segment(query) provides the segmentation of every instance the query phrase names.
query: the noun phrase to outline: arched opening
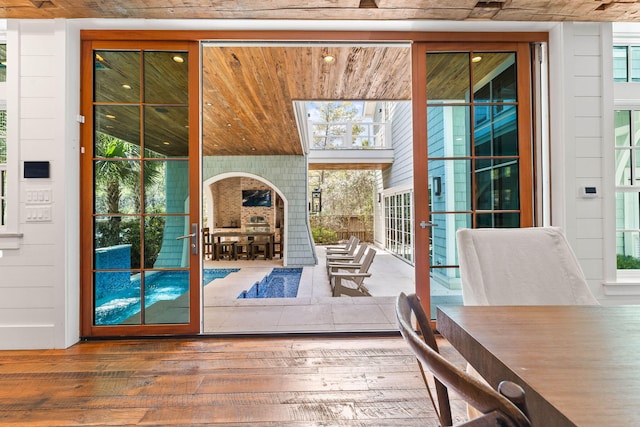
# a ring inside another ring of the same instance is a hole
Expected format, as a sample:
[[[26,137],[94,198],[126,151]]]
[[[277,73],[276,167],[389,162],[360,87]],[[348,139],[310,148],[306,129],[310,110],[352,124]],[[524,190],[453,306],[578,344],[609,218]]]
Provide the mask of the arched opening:
[[[204,180],[202,189],[203,199],[202,228],[208,228],[213,233],[231,233],[236,232],[240,234],[249,233],[253,231],[260,231],[273,233],[273,246],[270,250],[270,258],[282,260],[283,265],[287,265],[286,250],[287,234],[286,230],[287,218],[287,199],[285,195],[278,187],[268,180],[260,176],[244,172],[227,172]],[[215,258],[213,253],[210,258]]]

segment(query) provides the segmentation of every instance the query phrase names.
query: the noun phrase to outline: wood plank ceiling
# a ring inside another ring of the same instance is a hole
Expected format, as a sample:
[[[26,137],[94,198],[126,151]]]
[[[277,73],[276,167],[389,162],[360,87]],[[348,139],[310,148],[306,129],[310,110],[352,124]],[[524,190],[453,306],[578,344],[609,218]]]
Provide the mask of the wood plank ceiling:
[[[409,100],[411,96],[410,47],[371,46],[332,46],[277,46],[249,47],[207,46],[203,48],[203,155],[236,155],[303,154],[294,113],[293,100]],[[336,58],[334,62],[328,63],[322,59],[329,53]]]
[[[449,0],[251,0],[119,0],[107,1],[85,0],[3,0],[0,4],[0,18],[135,18],[158,19],[330,19],[383,20],[457,20],[532,21],[590,21],[611,22],[635,21],[640,19],[640,3],[634,0]]]

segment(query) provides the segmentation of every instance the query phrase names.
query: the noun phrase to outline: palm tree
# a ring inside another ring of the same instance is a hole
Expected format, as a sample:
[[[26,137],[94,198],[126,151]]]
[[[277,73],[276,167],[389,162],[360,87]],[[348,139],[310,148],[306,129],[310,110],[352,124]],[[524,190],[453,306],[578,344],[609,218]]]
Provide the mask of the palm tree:
[[[104,133],[98,133],[96,139],[95,154],[102,160],[97,160],[94,167],[96,195],[95,209],[97,213],[105,213],[108,217],[108,221],[102,225],[96,234],[96,243],[98,247],[102,247],[126,243],[132,244],[132,265],[139,265],[139,251],[140,219],[137,215],[133,221],[127,221],[127,225],[121,224],[122,216],[117,214],[124,213],[138,214],[142,212],[142,199],[140,165],[142,163],[145,188],[162,182],[164,175],[161,168],[162,162],[147,161],[141,161],[140,146]]]

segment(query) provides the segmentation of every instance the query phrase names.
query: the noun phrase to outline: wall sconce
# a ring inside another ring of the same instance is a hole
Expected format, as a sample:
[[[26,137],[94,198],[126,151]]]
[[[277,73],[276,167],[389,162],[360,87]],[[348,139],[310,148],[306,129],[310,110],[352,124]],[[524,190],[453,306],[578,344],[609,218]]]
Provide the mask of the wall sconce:
[[[442,192],[442,186],[441,177],[433,177],[433,181],[432,185],[433,191],[434,196],[440,196]]]
[[[322,194],[321,189],[316,188],[312,191],[311,198],[311,213],[318,214],[321,212],[322,207],[321,192]]]
[[[381,203],[382,201],[382,193],[378,193],[378,197],[377,199],[378,203]]]

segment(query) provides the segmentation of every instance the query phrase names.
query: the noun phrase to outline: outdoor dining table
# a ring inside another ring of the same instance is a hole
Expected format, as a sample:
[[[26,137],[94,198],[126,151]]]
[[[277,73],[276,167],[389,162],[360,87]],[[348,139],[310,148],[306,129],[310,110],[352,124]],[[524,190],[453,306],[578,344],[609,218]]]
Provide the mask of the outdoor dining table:
[[[274,251],[274,239],[275,233],[266,231],[218,231],[211,234],[214,244],[220,244],[223,238],[246,238],[251,241],[258,237],[267,237],[267,245],[268,249],[265,257],[268,259],[272,258]]]
[[[519,383],[525,390],[526,407],[533,426],[640,426],[640,306],[442,306],[437,310],[437,329],[486,380],[495,388],[502,379]]]

